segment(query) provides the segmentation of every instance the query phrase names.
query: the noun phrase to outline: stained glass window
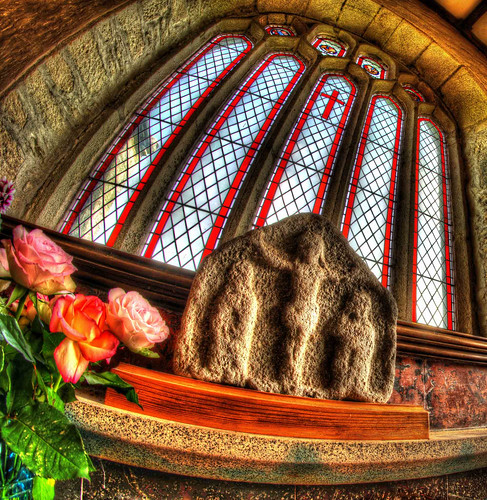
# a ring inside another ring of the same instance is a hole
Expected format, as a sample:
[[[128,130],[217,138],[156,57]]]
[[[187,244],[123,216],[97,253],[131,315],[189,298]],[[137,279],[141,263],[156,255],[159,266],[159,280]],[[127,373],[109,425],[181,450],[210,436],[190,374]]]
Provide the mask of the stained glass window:
[[[356,92],[354,84],[345,76],[326,74],[321,77],[315,86],[281,153],[260,206],[254,226],[260,226],[278,221],[295,213],[308,212],[321,213],[322,207],[335,158]]]
[[[387,287],[389,283],[392,248],[391,242],[395,200],[395,191],[401,134],[402,120],[402,111],[392,98],[382,95],[375,95],[372,99],[366,116],[347,197],[346,206],[341,229],[354,250],[363,258],[377,278]]]
[[[408,84],[403,84],[402,86],[405,91],[410,95],[413,100],[420,102],[424,102],[425,100],[421,93],[415,89],[415,88]]]
[[[194,112],[226,75],[239,64],[245,55],[251,50],[252,44],[245,36],[223,35],[215,38],[187,61],[160,86],[152,94],[123,130],[88,178],[66,217],[62,229],[63,233],[109,245],[113,245],[133,205],[169,146]]]
[[[156,221],[143,251],[143,255],[169,264],[194,270],[202,258],[215,248],[238,191],[255,156],[277,115],[304,71],[305,65],[295,56],[287,54],[271,54],[259,65],[230,99],[191,155],[164,204],[163,208]]]
[[[357,64],[363,68],[368,74],[374,78],[381,79],[385,79],[387,72],[387,67],[382,63],[376,60],[369,57],[361,56],[357,59]]]
[[[437,126],[429,119],[422,118],[418,120],[416,163],[413,262],[413,321],[444,328],[454,329],[454,291],[453,268],[452,231],[450,209],[449,181],[446,152],[443,135]]]
[[[312,45],[325,56],[340,57],[344,57],[347,49],[345,45],[331,38],[327,38],[322,36],[318,36],[313,40]]]
[[[294,31],[292,27],[287,26],[277,25],[267,25],[264,29],[267,34],[275,36],[296,36]]]

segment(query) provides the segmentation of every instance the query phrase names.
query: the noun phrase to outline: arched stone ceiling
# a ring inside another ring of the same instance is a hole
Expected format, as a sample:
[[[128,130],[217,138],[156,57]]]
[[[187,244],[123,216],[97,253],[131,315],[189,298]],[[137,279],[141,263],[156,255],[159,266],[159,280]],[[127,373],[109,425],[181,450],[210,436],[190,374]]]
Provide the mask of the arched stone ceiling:
[[[264,13],[280,12],[334,25],[364,38],[400,61],[436,90],[457,120],[464,145],[465,171],[475,253],[479,267],[477,289],[483,301],[487,301],[487,272],[484,265],[487,259],[487,59],[453,27],[418,1],[379,0],[136,0],[124,2],[94,2],[92,11],[80,16],[80,24],[62,21],[48,27],[59,32],[56,36],[31,35],[39,42],[24,61],[30,67],[21,74],[13,72],[0,97],[0,140],[1,174],[16,179],[17,195],[12,214],[35,221],[37,210],[55,190],[58,182],[102,123],[112,120],[114,130],[132,112],[130,106],[120,106],[161,64],[170,61],[171,51],[189,41],[213,23],[225,17],[252,16]],[[71,172],[72,183],[80,182],[87,172]],[[28,36],[24,45],[29,52]]]

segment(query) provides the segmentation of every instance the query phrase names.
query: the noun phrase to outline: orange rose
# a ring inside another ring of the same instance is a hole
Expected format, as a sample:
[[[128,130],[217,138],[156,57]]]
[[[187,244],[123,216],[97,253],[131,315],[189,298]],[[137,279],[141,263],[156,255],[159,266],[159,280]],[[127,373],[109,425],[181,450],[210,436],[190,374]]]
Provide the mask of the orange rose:
[[[59,345],[54,352],[54,358],[57,366],[65,382],[76,383],[87,368],[89,363],[98,361],[112,357],[116,352],[119,342],[117,338],[108,330],[105,323],[106,315],[106,306],[98,297],[79,294],[75,296],[65,296],[58,299],[54,306],[50,323],[50,332],[63,332],[67,336]]]

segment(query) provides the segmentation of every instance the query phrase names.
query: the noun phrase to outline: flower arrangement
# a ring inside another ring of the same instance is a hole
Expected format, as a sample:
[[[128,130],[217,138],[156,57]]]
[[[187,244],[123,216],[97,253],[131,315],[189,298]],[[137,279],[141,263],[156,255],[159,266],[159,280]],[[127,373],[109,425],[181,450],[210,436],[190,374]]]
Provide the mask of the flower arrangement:
[[[13,230],[13,240],[2,240],[4,249],[0,249],[0,290],[12,289],[8,300],[0,297],[0,424],[1,438],[10,451],[0,456],[13,472],[18,471],[22,463],[33,475],[33,497],[46,500],[54,497],[54,481],[79,477],[88,478],[93,466],[77,429],[64,414],[65,404],[75,399],[75,389],[82,383],[106,385],[124,394],[129,401],[139,404],[134,388],[106,369],[106,363],[116,352],[121,342],[132,351],[148,356],[158,357],[150,348],[167,338],[169,330],[158,311],[136,292],[127,292],[118,288],[110,290],[107,304],[97,297],[74,293],[76,286],[71,276],[75,269],[70,256],[38,229],[29,232],[20,225]],[[0,463],[3,491],[8,485],[8,480]]]

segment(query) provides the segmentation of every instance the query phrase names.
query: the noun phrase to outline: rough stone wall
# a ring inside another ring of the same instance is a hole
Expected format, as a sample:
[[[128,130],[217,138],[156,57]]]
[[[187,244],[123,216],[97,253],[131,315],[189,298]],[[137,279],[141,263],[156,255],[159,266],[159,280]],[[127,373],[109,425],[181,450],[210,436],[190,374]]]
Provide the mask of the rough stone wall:
[[[306,17],[313,21],[330,23],[353,33],[376,45],[408,67],[436,90],[455,117],[462,133],[471,218],[472,232],[478,275],[476,286],[480,304],[485,303],[487,275],[487,209],[485,155],[485,131],[487,124],[487,60],[450,26],[428,10],[417,0],[407,2],[360,0],[257,0],[220,1],[196,0],[127,0],[116,11],[110,11],[117,2],[94,3],[92,14],[79,19],[89,23],[77,31],[76,22],[48,23],[49,29],[58,32],[57,37],[47,36],[43,54],[26,50],[32,69],[16,80],[14,64],[12,80],[0,98],[0,174],[16,180],[17,196],[11,214],[35,221],[44,205],[54,206],[69,196],[68,192],[55,189],[60,179],[68,173],[71,184],[77,187],[92,167],[93,158],[86,154],[81,167],[69,168],[91,137],[99,141],[94,134],[104,122],[116,130],[127,119],[136,104],[121,105],[162,60],[168,63],[170,51],[223,17],[275,12],[285,12]],[[54,226],[59,222],[49,211],[42,223]],[[487,335],[487,314],[480,311],[482,333]],[[27,23],[18,22],[19,30],[28,34]],[[103,144],[96,143],[93,150],[102,150]],[[4,43],[2,48],[7,55],[9,46]]]

